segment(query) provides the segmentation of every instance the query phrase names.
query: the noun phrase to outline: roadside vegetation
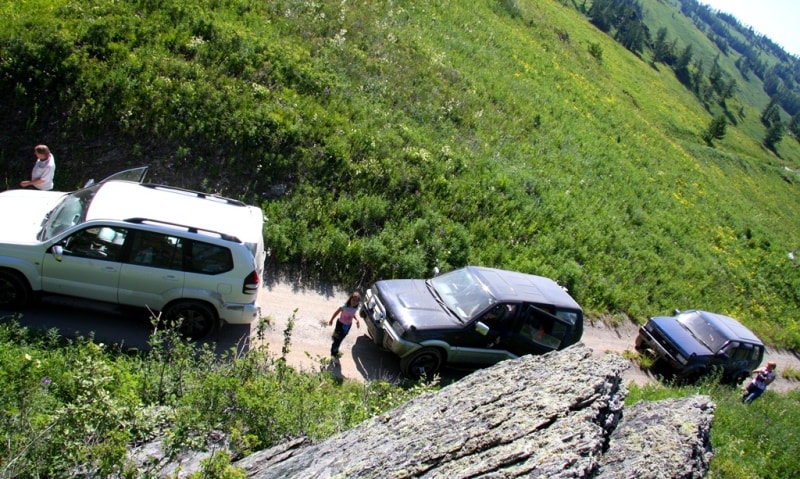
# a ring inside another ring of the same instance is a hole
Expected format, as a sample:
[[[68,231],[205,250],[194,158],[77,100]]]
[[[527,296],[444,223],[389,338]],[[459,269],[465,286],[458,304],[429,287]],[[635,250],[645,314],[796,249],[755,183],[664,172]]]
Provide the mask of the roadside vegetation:
[[[436,384],[391,384],[380,381],[365,382],[341,381],[331,374],[322,360],[318,371],[298,371],[287,366],[280,352],[259,348],[240,355],[233,350],[218,357],[211,349],[183,341],[172,329],[154,327],[147,352],[121,350],[120,345],[96,343],[92,338],[65,339],[53,331],[31,331],[6,318],[0,325],[0,478],[63,477],[114,477],[141,478],[158,477],[160,463],[132,464],[127,449],[157,439],[163,439],[165,459],[190,450],[213,450],[215,455],[205,469],[228,471],[226,463],[292,438],[305,437],[316,441],[344,430],[400,404],[423,391],[436,388]],[[209,442],[213,436],[228,439],[229,449]],[[289,346],[291,328],[287,328],[285,346]],[[229,477],[218,473],[201,477]]]
[[[249,454],[303,435],[317,442],[401,404],[422,392],[438,390],[438,383],[394,384],[378,381],[369,382],[337,381],[321,359],[318,371],[298,371],[286,365],[280,352],[260,348],[240,355],[234,350],[217,357],[210,348],[187,343],[169,329],[154,328],[147,352],[122,350],[118,345],[96,343],[91,337],[67,339],[52,331],[31,331],[7,317],[0,327],[0,478],[52,477],[124,477],[130,479],[157,477],[163,462],[132,463],[129,448],[162,438],[166,460],[188,451],[212,450],[197,477],[218,478],[245,477],[230,463]],[[800,391],[779,394],[769,391],[751,405],[740,404],[740,390],[721,384],[713,377],[694,386],[632,385],[626,403],[708,393],[717,404],[711,439],[715,454],[711,462],[710,478],[756,478],[793,477],[800,448]],[[291,326],[286,328],[284,348],[291,347]],[[219,438],[228,438],[228,449],[222,448]]]
[[[717,75],[740,86],[738,95],[722,98],[737,120],[708,146],[710,124],[721,112],[714,94],[703,101],[668,68],[655,61],[647,44],[636,54],[593,26],[580,12],[555,1],[391,2],[200,0],[190,2],[33,0],[0,6],[0,82],[4,107],[0,140],[7,188],[29,173],[29,145],[45,141],[56,151],[58,188],[73,189],[87,179],[140,163],[151,164],[151,180],[214,191],[262,205],[268,218],[265,229],[271,267],[290,266],[344,284],[365,288],[375,278],[428,276],[435,266],[443,271],[470,263],[524,271],[555,278],[591,313],[624,315],[638,322],[673,309],[705,308],[737,317],[772,345],[799,348],[800,276],[789,254],[798,248],[800,143],[787,136],[770,151],[761,144],[767,127],[758,119],[770,99],[734,68],[732,56],[717,59]],[[696,39],[690,71],[697,85],[712,68],[714,48],[681,14],[659,2],[644,1],[645,13],[670,20],[661,43]]]

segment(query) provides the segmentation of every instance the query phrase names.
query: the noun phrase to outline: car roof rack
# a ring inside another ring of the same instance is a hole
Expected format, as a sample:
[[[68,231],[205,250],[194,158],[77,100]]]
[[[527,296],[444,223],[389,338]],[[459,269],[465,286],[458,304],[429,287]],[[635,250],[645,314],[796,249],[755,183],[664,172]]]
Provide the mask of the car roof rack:
[[[213,230],[175,223],[147,218],[137,217],[124,219],[125,222],[139,224],[166,225],[184,229],[190,233],[212,235],[217,236],[222,239],[228,241],[239,243],[243,243],[238,237],[225,233]]]
[[[142,183],[141,186],[147,187],[153,189],[157,189],[170,191],[183,194],[189,196],[194,196],[203,199],[208,199],[223,202],[230,205],[237,206],[247,206],[244,202],[218,195],[201,192],[182,188],[173,186],[153,183]]]

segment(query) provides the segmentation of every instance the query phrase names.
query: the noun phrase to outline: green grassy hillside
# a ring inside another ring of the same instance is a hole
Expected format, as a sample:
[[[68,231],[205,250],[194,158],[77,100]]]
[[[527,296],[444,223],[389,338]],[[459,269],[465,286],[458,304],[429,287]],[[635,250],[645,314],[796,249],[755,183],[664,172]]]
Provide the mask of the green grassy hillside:
[[[407,1],[403,2],[204,0],[171,2],[34,0],[0,5],[0,77],[3,105],[0,159],[7,188],[27,174],[34,143],[49,143],[58,161],[57,185],[67,190],[87,178],[132,164],[151,163],[153,180],[216,191],[264,205],[271,267],[289,266],[363,288],[376,278],[426,276],[435,266],[445,270],[470,263],[515,269],[552,277],[565,286],[591,314],[625,314],[637,321],[675,309],[704,308],[737,316],[772,344],[800,347],[798,272],[788,253],[798,248],[800,144],[788,134],[772,153],[761,145],[765,130],[758,117],[768,100],[756,78],[740,76],[732,54],[719,56],[719,65],[740,87],[727,106],[736,115],[724,138],[709,146],[701,137],[719,108],[703,104],[666,67],[627,50],[593,26],[571,3],[552,0]],[[665,25],[679,46],[690,41],[708,69],[719,52],[670,1],[641,1],[651,31]]]

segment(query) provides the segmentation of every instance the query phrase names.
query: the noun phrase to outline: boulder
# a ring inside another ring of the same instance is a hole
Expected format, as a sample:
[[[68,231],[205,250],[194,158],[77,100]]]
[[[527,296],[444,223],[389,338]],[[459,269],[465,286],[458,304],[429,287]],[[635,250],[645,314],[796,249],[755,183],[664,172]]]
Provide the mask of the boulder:
[[[578,345],[542,356],[527,356],[478,371],[434,393],[424,394],[399,407],[371,419],[350,430],[315,444],[301,438],[251,455],[234,464],[245,469],[249,478],[390,478],[423,477],[440,478],[479,477],[607,478],[676,477],[704,477],[711,455],[708,436],[715,405],[706,396],[638,404],[622,412],[627,390],[621,379],[630,362],[615,354],[596,356],[585,345]]]
[[[712,455],[709,436],[715,405],[708,396],[697,396],[651,402],[643,401],[625,409],[623,419],[611,435],[609,448],[600,461],[598,477],[648,479],[667,478],[701,478],[705,476]]]

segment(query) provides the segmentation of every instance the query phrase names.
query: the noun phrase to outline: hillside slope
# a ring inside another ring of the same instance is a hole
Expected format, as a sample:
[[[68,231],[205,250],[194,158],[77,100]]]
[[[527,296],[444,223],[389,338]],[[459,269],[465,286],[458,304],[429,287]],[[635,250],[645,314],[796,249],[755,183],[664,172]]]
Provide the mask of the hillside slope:
[[[738,125],[729,125],[725,137],[710,146],[701,139],[716,111],[702,102],[669,69],[630,52],[593,26],[579,11],[555,1],[509,0],[410,2],[258,1],[135,2],[39,0],[0,7],[6,22],[0,29],[0,76],[4,106],[0,142],[5,186],[12,187],[27,171],[30,145],[48,142],[59,160],[58,185],[66,189],[124,166],[146,162],[153,166],[151,180],[210,190],[262,204],[269,219],[265,231],[273,268],[289,265],[309,275],[322,275],[354,287],[364,287],[374,278],[425,276],[436,266],[443,270],[471,263],[533,272],[559,280],[592,313],[630,316],[637,321],[672,309],[705,308],[738,316],[771,343],[788,347],[800,347],[798,274],[787,254],[798,247],[800,145],[789,135],[777,145],[777,154],[763,147],[756,85],[729,102],[738,107]],[[697,52],[716,49],[670,1],[645,2],[645,12],[668,20],[682,41],[697,38]],[[722,55],[720,62],[733,78],[737,72]]]

